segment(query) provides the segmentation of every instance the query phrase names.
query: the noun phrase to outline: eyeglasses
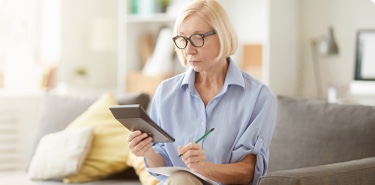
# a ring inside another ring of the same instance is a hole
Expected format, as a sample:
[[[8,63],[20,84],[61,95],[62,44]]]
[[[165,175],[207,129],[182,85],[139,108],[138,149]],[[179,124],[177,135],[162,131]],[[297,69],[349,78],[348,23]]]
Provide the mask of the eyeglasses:
[[[172,39],[175,44],[177,48],[181,49],[185,49],[188,43],[189,40],[190,42],[193,46],[198,48],[203,46],[204,44],[204,38],[208,36],[216,34],[216,31],[212,31],[204,34],[194,34],[187,38],[183,36],[176,36],[172,38]]]

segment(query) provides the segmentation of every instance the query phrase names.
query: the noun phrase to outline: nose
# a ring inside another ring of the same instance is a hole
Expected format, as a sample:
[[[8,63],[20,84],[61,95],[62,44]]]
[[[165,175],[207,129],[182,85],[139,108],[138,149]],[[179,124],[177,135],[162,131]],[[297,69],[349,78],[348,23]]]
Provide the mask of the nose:
[[[196,52],[196,47],[193,46],[190,42],[189,40],[185,49],[185,53],[190,54],[195,54]]]

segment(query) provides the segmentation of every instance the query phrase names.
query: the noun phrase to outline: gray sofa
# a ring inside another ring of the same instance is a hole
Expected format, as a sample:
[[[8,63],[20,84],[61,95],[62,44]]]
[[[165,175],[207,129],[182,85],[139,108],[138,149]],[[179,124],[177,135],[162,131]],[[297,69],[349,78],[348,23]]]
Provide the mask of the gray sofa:
[[[259,185],[371,185],[375,185],[375,107],[360,105],[338,104],[330,104],[325,101],[299,98],[294,98],[282,96],[278,96],[278,106],[277,121],[273,137],[270,148],[270,157],[268,173],[260,179]]]
[[[270,149],[270,160],[268,173],[260,179],[259,185],[360,185],[375,185],[375,107],[359,105],[330,104],[323,101],[307,99],[278,96],[278,105],[277,121]],[[96,99],[90,98],[76,98],[53,96],[47,96],[42,106],[43,108],[39,123],[38,132],[36,136],[35,146],[42,135],[63,129],[66,125],[86,109]],[[98,181],[88,182],[81,185],[141,185],[139,178],[132,168],[120,173]],[[25,172],[0,175],[0,184],[15,185],[61,185],[60,181],[32,181],[28,179]],[[149,96],[144,94],[137,93],[116,98],[121,104],[134,103],[140,103],[146,108],[149,102]],[[54,125],[43,125],[58,118],[59,122],[54,122]]]

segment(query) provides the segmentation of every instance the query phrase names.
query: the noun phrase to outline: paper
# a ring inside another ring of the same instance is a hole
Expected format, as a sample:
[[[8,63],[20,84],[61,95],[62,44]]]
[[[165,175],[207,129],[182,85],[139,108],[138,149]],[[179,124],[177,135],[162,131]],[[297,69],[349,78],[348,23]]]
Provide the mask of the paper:
[[[220,184],[196,172],[194,172],[186,168],[180,167],[158,167],[156,168],[146,168],[146,170],[150,172],[167,176],[169,176],[174,173],[180,171],[185,171],[190,173],[196,176],[202,180],[208,183],[209,184],[215,185],[219,185]]]

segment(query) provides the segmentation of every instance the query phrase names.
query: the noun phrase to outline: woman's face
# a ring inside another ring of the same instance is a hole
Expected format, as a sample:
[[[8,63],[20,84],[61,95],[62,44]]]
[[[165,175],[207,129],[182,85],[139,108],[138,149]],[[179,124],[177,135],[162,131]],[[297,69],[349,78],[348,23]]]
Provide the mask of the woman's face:
[[[220,48],[220,43],[217,34],[213,34],[204,38],[204,45],[201,47],[194,47],[189,41],[184,51],[187,61],[193,68],[196,72],[200,72],[210,70],[216,63],[214,58],[218,56]],[[214,30],[202,19],[196,15],[191,15],[184,20],[180,26],[179,31],[179,35],[188,38],[194,34],[205,34]]]

